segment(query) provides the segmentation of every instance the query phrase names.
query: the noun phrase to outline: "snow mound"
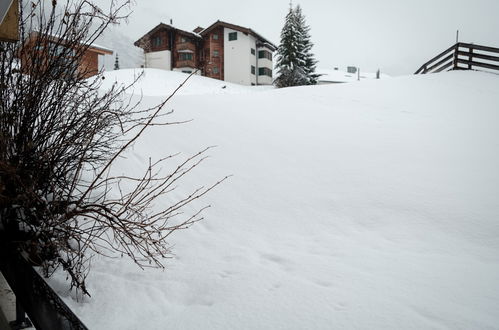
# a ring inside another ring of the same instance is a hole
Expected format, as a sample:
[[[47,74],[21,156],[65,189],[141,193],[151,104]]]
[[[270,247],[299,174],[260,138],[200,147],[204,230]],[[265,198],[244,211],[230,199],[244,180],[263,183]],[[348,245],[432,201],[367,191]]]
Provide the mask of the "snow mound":
[[[122,86],[127,86],[133,83],[136,78],[140,77],[133,87],[128,93],[147,96],[169,96],[189,75],[185,73],[158,69],[121,69],[123,70],[107,71],[104,74],[103,89],[108,89],[115,83]],[[230,83],[197,75],[193,75],[179,91],[178,95],[224,94],[243,93],[251,92],[254,88]]]
[[[497,329],[499,322],[499,95],[499,75],[473,72],[452,72],[443,74],[364,81],[360,83],[291,88],[257,93],[178,96],[169,105],[176,110],[171,120],[195,119],[188,124],[165,127],[156,125],[147,131],[115,168],[118,174],[140,175],[147,166],[150,155],[154,159],[180,151],[190,155],[209,145],[218,145],[207,162],[186,178],[177,193],[210,183],[228,174],[235,176],[210,193],[199,205],[213,205],[205,214],[206,219],[171,238],[176,254],[175,259],[166,263],[167,271],[148,270],[142,271],[127,259],[93,259],[87,286],[93,297],[77,303],[63,286],[64,272],[50,281],[65,300],[91,329],[477,329]],[[157,93],[178,83],[169,82],[184,76],[149,69],[143,87]],[[215,92],[222,83],[195,77],[190,92]],[[119,71],[114,73],[119,81],[130,81],[135,71]],[[155,97],[144,97],[144,108],[159,101]],[[161,82],[163,87],[154,86],[154,82]]]

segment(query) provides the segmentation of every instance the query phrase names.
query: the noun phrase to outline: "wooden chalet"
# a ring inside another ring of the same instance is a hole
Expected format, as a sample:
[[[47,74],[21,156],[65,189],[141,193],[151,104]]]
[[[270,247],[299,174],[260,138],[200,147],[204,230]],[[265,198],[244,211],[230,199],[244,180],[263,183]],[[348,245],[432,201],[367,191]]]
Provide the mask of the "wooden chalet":
[[[225,22],[219,20],[205,29],[198,27],[191,32],[179,29],[171,25],[161,23],[135,42],[134,45],[144,50],[145,68],[156,68],[191,73],[197,70],[198,74],[217,79],[248,85],[272,84],[272,54],[278,48],[265,38],[251,29]]]
[[[36,63],[45,66],[49,63],[48,58],[51,56],[61,56],[68,59],[71,56],[75,56],[76,51],[79,46],[68,42],[63,39],[56,36],[42,36],[37,32],[32,32],[25,41],[18,54],[21,61],[21,71],[26,74],[32,74],[32,68]],[[93,44],[87,46],[82,56],[77,61],[78,66],[75,71],[76,77],[84,79],[96,75],[99,71],[99,56],[108,55],[112,55],[113,51],[104,47]],[[63,75],[66,73],[62,72],[59,74]]]

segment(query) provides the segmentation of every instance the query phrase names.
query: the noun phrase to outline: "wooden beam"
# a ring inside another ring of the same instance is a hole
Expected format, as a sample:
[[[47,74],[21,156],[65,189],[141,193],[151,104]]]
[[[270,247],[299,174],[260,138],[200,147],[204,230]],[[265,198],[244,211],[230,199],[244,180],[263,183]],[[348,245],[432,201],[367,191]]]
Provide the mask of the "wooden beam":
[[[431,72],[432,71],[440,66],[445,63],[449,61],[453,58],[454,54],[451,54],[449,55],[430,67],[424,70],[423,73]]]
[[[470,65],[485,68],[496,70],[499,70],[499,65],[495,65],[486,63],[471,61],[460,59],[457,61],[462,64]]]
[[[12,0],[12,1],[3,19],[0,23],[0,41],[15,42],[19,40],[19,4],[18,0]]]
[[[455,50],[456,46],[457,45],[454,45],[444,51],[427,62],[423,65],[422,64],[421,68],[416,71],[416,74],[419,73],[424,70],[424,68],[431,64],[437,60],[444,56],[448,53]],[[428,71],[427,69],[426,71]]]
[[[493,61],[499,62],[499,57],[497,56],[486,55],[478,53],[473,52],[469,52],[459,51],[459,55],[466,56],[473,58],[478,58]]]
[[[490,52],[499,53],[499,48],[484,46],[472,44],[464,43],[460,43],[460,47],[470,48],[472,49],[485,51]]]
[[[434,73],[438,73],[444,71],[444,70],[449,68],[453,66],[454,62],[450,61],[452,62],[450,62],[445,65],[434,71]]]

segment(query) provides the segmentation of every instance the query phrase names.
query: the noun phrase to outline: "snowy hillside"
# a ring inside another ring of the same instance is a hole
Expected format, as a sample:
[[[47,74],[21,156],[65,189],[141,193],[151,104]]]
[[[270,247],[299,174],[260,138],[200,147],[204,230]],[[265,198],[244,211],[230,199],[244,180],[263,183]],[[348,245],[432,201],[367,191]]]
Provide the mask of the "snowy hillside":
[[[221,84],[200,77],[168,106],[176,111],[170,120],[195,119],[186,125],[152,127],[121,162],[115,172],[141,174],[150,156],[155,159],[180,151],[186,156],[212,145],[217,145],[208,160],[181,185],[186,191],[203,184],[210,184],[228,174],[235,175],[197,205],[213,205],[205,213],[206,219],[173,237],[176,257],[166,263],[166,271],[140,270],[127,259],[93,259],[87,287],[93,297],[78,303],[68,291],[62,272],[50,282],[91,329],[498,329],[499,318],[499,75],[473,72],[450,73],[367,81],[354,84],[305,87],[251,92],[218,94]],[[144,100],[144,106],[159,102],[162,88],[171,86],[166,75],[178,79],[173,73],[147,71],[150,81],[142,85]],[[134,72],[125,70],[115,75],[120,81],[130,81]]]
[[[348,71],[336,68],[337,69],[333,69],[317,68],[316,73],[320,75],[319,79],[319,83],[339,83],[356,82],[360,80],[368,80],[377,79],[377,74],[370,72],[364,72],[362,71],[354,73],[349,73]],[[386,79],[391,77],[388,74],[380,73],[380,79]]]
[[[127,69],[123,70],[109,71],[104,73],[104,80],[102,86],[103,89],[110,88],[114,83],[124,87],[128,86],[137,81],[128,92],[134,94],[149,96],[167,96],[172,93],[175,89],[189,77],[189,75],[181,72],[161,70],[162,69]],[[221,94],[244,93],[262,89],[259,87],[253,87],[230,83],[197,75],[193,75],[187,82],[182,89],[178,91],[178,95]]]
[[[114,68],[116,54],[118,53],[120,69],[131,68],[140,68],[144,63],[143,50],[135,46],[134,45],[135,40],[133,40],[122,32],[121,31],[119,26],[109,26],[97,41],[97,43],[112,50],[115,54],[102,56],[100,58],[100,65],[103,65],[106,70],[113,70]]]

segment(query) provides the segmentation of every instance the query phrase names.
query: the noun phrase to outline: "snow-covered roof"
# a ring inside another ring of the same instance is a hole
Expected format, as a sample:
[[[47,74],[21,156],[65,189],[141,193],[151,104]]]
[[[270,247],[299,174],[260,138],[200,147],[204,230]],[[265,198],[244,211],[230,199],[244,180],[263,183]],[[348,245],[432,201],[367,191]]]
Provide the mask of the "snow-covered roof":
[[[81,45],[85,45],[94,50],[100,51],[102,55],[106,54],[112,54],[113,50],[109,48],[93,43],[80,42]],[[53,41],[64,41],[68,39],[57,34],[42,32],[45,34],[49,37],[55,40],[51,40]],[[28,39],[36,36],[36,35],[42,33],[37,30],[34,30],[29,34]]]
[[[277,49],[277,46],[267,39],[265,38],[260,34],[249,28],[244,27],[230,23],[225,22],[220,20],[217,20],[217,21],[199,33],[199,34],[203,36],[213,29],[218,26],[222,26],[245,33],[252,35],[268,47],[274,51]]]
[[[171,24],[160,23],[144,35],[138,40],[134,43],[135,46],[139,46],[144,38],[146,38],[163,29],[168,30],[173,30],[181,34],[196,38],[197,39],[202,39],[202,36],[199,34],[194,32],[188,31],[178,28]]]
[[[92,48],[106,52],[108,52],[112,54],[113,52],[113,50],[109,48],[99,45],[95,43],[91,43],[93,44],[90,44],[91,49]]]

